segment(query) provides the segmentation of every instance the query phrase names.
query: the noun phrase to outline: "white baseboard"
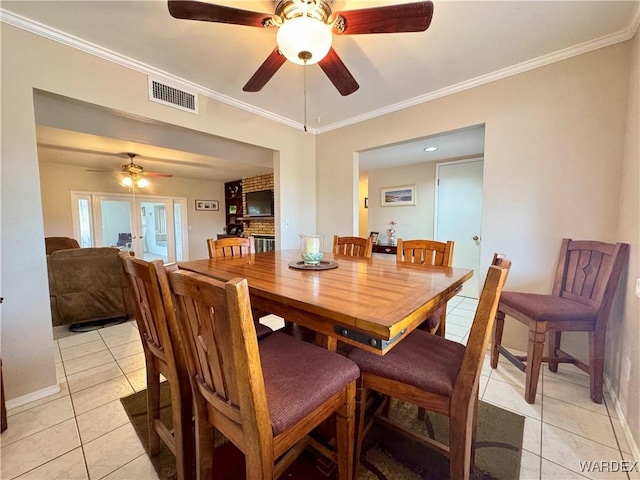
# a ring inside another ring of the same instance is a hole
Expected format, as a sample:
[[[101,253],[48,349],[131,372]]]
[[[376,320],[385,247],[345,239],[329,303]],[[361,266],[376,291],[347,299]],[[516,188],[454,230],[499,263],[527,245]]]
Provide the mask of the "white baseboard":
[[[604,377],[604,382],[607,390],[613,400],[615,409],[619,420],[623,429],[625,436],[631,450],[631,453],[636,461],[640,461],[640,448],[631,434],[631,430],[622,410],[617,396],[614,392],[611,381],[606,374]]]
[[[6,405],[7,409],[15,408],[26,404],[32,402],[39,400],[48,396],[56,394],[61,391],[59,384],[51,386],[10,400],[7,400]]]

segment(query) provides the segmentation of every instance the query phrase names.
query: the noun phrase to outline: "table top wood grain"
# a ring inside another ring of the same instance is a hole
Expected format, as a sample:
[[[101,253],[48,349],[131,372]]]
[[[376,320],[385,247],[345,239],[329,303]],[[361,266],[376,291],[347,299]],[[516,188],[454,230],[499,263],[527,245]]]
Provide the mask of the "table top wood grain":
[[[403,337],[425,320],[430,312],[450,299],[473,274],[472,270],[456,268],[399,264],[393,259],[369,259],[325,253],[323,260],[337,262],[338,268],[318,271],[291,268],[288,264],[301,260],[299,250],[282,250],[240,257],[210,259],[179,262],[179,267],[225,281],[238,277],[247,279],[253,306],[309,328],[320,334],[381,354],[385,353]]]

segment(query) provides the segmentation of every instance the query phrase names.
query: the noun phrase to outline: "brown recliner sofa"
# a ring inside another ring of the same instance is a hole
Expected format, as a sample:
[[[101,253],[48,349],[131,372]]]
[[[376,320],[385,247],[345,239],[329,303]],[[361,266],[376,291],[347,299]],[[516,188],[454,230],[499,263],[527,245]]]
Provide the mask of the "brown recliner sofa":
[[[55,251],[47,256],[47,263],[53,326],[74,324],[133,316],[134,310],[131,301],[129,287],[119,255],[120,251],[116,248],[106,247],[95,247],[93,248],[74,248]]]
[[[45,240],[46,254],[49,255],[55,251],[65,249],[80,248],[78,241],[73,238],[67,237],[46,237]]]

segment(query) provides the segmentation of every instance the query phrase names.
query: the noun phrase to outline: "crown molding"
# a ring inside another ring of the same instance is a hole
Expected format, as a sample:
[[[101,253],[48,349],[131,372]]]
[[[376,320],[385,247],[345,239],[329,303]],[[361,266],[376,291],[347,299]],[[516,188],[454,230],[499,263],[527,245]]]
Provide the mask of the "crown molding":
[[[611,34],[543,56],[469,80],[379,109],[319,128],[307,128],[308,133],[317,135],[348,126],[427,102],[541,67],[592,51],[629,40],[636,34],[640,25],[640,2],[636,2],[636,7],[627,27]],[[56,29],[0,8],[0,21],[93,55],[167,82],[240,109],[296,129],[305,129],[303,124],[221,94],[179,77]]]
[[[430,101],[483,85],[557,62],[602,48],[626,41],[632,38],[639,29],[640,21],[640,1],[636,6],[635,12],[628,27],[614,33],[540,57],[466,81],[420,96],[354,117],[318,129],[318,134],[324,133],[401,110]]]
[[[125,56],[118,53],[43,24],[0,8],[0,21],[54,41],[60,43],[150,76],[161,81],[165,81],[178,88],[182,88],[221,102],[279,123],[302,130],[304,128],[303,124],[227,96],[154,67]],[[317,130],[307,128],[309,133],[315,134]]]

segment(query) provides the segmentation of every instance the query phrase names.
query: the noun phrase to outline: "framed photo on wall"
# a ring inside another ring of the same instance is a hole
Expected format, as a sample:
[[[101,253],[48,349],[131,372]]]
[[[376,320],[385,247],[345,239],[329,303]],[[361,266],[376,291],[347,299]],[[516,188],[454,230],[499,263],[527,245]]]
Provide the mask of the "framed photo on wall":
[[[386,187],[381,188],[381,207],[392,206],[411,206],[416,205],[416,185],[404,185],[406,186]]]
[[[218,211],[219,209],[219,201],[215,200],[195,200],[195,209],[198,211],[204,210],[205,211]]]

